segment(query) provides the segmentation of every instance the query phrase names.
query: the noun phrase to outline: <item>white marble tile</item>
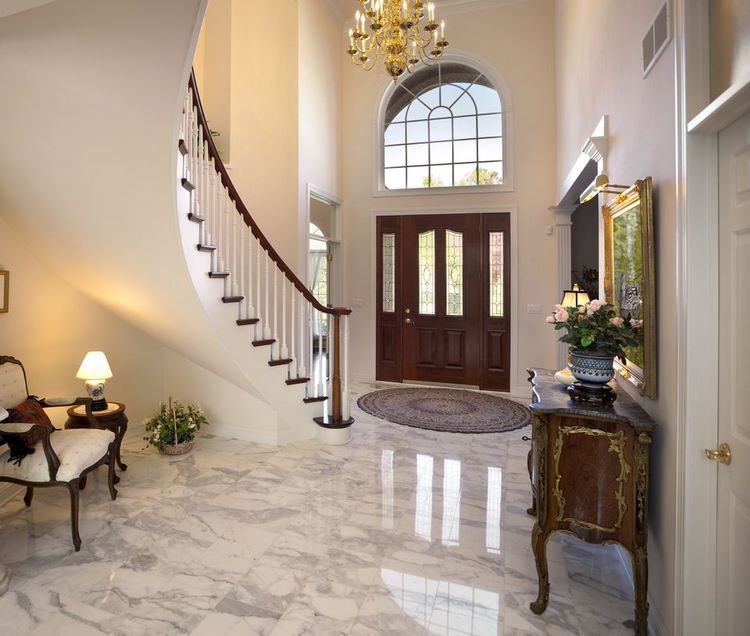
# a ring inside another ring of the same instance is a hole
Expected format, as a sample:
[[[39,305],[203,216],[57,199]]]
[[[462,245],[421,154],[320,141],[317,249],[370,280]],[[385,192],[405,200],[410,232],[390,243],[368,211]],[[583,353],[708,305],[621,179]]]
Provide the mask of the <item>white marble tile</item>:
[[[277,448],[203,435],[189,456],[162,457],[136,437],[126,439],[123,450],[129,469],[121,474],[118,500],[109,501],[104,469],[93,474],[81,498],[81,553],[71,550],[68,494],[62,489],[39,490],[28,510],[19,496],[0,509],[0,560],[14,568],[9,592],[0,599],[0,614],[16,633],[70,635],[89,634],[299,635],[439,635],[624,634],[632,632],[633,600],[628,577],[615,551],[555,536],[547,546],[552,589],[548,611],[537,617],[528,609],[537,592],[536,570],[529,540],[533,521],[525,512],[530,503],[524,431],[489,435],[461,435],[417,430],[378,420],[351,406],[356,421],[350,445],[326,448],[311,440]],[[371,389],[361,384],[354,387],[354,396]]]

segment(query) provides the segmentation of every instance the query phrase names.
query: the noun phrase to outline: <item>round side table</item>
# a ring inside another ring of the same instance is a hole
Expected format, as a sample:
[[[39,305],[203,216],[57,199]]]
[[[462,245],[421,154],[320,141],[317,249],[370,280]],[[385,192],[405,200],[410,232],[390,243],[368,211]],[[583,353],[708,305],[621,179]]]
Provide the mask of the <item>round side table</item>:
[[[93,411],[93,415],[101,426],[111,431],[115,434],[115,439],[116,461],[118,467],[123,471],[127,470],[127,465],[122,462],[121,457],[121,446],[122,440],[127,430],[128,420],[125,414],[125,404],[114,402],[108,402],[108,406],[106,410],[98,411]],[[85,405],[77,405],[69,408],[67,412],[68,418],[64,429],[91,428],[85,412]]]

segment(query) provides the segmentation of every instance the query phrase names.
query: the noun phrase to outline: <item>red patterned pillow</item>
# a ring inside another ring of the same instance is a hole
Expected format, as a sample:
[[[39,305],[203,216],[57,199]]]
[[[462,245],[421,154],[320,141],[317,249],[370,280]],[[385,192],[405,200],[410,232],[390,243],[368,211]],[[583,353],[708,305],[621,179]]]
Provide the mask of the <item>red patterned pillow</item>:
[[[30,397],[13,409],[8,409],[9,415],[5,422],[37,424],[46,428],[51,432],[55,430],[49,418],[38,400]],[[36,445],[43,437],[43,433],[36,430],[13,437],[7,435],[5,439],[11,450],[10,460],[19,462],[25,455],[33,453]]]

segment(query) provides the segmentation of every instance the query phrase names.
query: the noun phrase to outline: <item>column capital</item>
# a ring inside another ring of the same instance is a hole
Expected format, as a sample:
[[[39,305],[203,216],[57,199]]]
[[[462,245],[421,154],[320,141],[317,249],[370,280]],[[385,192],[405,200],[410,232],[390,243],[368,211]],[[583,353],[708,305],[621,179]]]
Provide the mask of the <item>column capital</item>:
[[[550,206],[548,209],[555,214],[555,223],[557,226],[566,225],[572,225],[571,217],[573,213],[579,206],[577,205],[566,205]]]

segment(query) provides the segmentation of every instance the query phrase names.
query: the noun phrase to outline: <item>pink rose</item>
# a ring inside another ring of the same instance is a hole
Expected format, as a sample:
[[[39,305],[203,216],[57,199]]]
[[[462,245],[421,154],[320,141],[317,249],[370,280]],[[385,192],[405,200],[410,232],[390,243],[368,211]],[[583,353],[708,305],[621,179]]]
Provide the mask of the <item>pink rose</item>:
[[[556,323],[555,317],[552,315],[548,316],[547,316],[545,320],[547,324],[552,324]]]
[[[559,309],[554,315],[555,320],[558,322],[564,322],[568,320],[569,318],[569,313],[563,308],[564,309]]]
[[[564,309],[564,306],[560,304],[556,304],[555,307],[557,311]]]
[[[610,322],[615,326],[619,327],[620,326],[624,323],[624,319],[623,318],[618,316],[619,317],[616,317],[612,318]]]
[[[586,314],[587,310],[586,306],[584,305],[580,305],[578,309],[579,313],[582,314]]]

